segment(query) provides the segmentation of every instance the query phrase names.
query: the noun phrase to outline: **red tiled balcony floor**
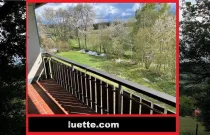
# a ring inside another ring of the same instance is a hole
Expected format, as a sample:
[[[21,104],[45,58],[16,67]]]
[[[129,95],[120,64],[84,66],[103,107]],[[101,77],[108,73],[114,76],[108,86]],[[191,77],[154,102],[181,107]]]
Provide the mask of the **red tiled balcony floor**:
[[[41,94],[37,93],[39,92],[35,90],[33,85],[28,85],[28,89],[29,101],[28,100],[29,108],[29,113],[42,114],[54,114],[53,112],[44,100],[42,99]]]
[[[44,114],[90,114],[96,113],[95,112],[76,98],[60,86],[53,80],[45,80],[43,81],[42,81],[29,85],[29,91],[28,89],[29,97],[29,113],[36,114],[38,114],[37,113],[36,108],[38,111],[39,113]],[[34,107],[35,105],[36,109],[34,109],[33,105]]]

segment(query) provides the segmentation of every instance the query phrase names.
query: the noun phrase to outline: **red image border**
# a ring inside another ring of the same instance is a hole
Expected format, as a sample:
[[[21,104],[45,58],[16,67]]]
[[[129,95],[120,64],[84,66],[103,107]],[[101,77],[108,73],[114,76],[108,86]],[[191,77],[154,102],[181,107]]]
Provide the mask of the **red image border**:
[[[64,114],[36,114],[28,114],[28,90],[28,85],[26,85],[26,135],[67,135],[71,134],[80,135],[86,134],[87,135],[99,135],[97,134],[103,135],[107,134],[114,135],[128,135],[126,134],[135,135],[140,135],[138,134],[145,135],[179,135],[179,0],[123,0],[119,1],[115,0],[99,0],[97,1],[91,0],[44,0],[26,0],[26,17],[28,16],[28,4],[31,3],[176,3],[176,114],[165,114],[157,115],[159,114],[153,115],[143,115],[145,114],[139,115],[110,115],[114,117],[123,116],[127,116],[132,117],[136,116],[141,117],[157,117],[162,116],[166,117],[171,116],[175,116],[176,118],[176,132],[171,133],[171,132],[143,132],[92,132],[28,132],[28,117],[32,116],[35,117],[44,117],[48,116],[61,117],[67,116],[68,117],[68,115]],[[26,83],[28,80],[28,60],[27,62],[28,54],[28,38],[26,38]],[[90,116],[99,117],[97,116],[103,117],[107,117],[107,115],[93,114],[89,115]],[[26,28],[27,32],[26,33],[26,37],[28,37],[28,24],[27,17],[26,19]],[[82,117],[85,115],[71,114],[70,116]]]

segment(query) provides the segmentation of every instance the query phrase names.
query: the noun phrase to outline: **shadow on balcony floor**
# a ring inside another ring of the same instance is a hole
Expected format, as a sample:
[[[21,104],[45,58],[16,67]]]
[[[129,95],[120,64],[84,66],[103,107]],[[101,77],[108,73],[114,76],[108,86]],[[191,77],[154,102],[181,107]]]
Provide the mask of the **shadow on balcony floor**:
[[[54,100],[51,100],[45,92],[36,84],[34,84],[30,85],[32,84],[28,85],[28,93],[29,97],[28,102],[28,110],[29,114],[38,114],[36,113],[41,114],[63,114],[62,110],[52,101]]]
[[[35,105],[32,101],[30,97],[28,99],[28,113],[31,114],[40,114],[40,113]]]
[[[38,92],[41,97],[55,114],[62,114],[66,112],[66,113],[71,114],[94,114],[95,112],[72,95],[57,84],[56,83],[54,80],[46,80],[36,83],[32,84],[32,87]]]

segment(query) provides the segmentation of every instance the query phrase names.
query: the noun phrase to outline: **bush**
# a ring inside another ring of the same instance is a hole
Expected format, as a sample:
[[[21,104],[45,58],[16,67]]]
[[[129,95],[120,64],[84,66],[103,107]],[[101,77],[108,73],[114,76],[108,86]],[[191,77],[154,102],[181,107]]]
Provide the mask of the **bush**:
[[[181,96],[180,99],[180,115],[183,116],[191,116],[192,115],[192,111],[194,108],[194,103],[190,97],[186,96]]]
[[[56,45],[59,51],[69,51],[71,49],[68,43],[63,41],[58,40],[57,42],[56,40]]]

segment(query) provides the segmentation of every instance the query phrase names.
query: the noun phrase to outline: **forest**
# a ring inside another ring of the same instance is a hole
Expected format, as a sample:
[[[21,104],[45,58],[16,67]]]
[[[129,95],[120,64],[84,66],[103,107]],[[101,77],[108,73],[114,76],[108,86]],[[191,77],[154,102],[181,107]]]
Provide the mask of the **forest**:
[[[198,135],[210,135],[210,90],[210,74],[209,70],[210,66],[210,21],[210,0],[204,0],[202,1],[197,1],[193,3],[188,2],[182,5],[181,9],[182,11],[182,20],[180,20],[180,128],[181,134],[186,135],[192,135],[196,134],[196,124],[198,124]],[[193,110],[197,110],[201,113],[198,116],[193,118],[192,115]]]
[[[111,21],[107,21],[101,18],[99,22],[93,22],[96,18],[96,11],[93,10],[93,6],[86,4],[78,4],[74,7],[68,6],[56,10],[52,8],[45,8],[41,15],[36,15],[41,42],[42,46],[45,51],[55,52],[59,55],[67,58],[105,71],[140,84],[145,85],[159,91],[175,96],[175,69],[176,39],[176,17],[174,13],[169,12],[170,4],[163,4],[148,3],[144,4],[141,4],[141,8],[137,9],[134,16],[127,19],[122,19],[118,16]]]
[[[21,135],[25,134],[26,128],[25,120],[25,115],[26,81],[26,76],[25,72],[26,70],[25,66],[26,58],[26,38],[25,34],[26,30],[26,6],[25,2],[9,2],[0,0],[0,135]],[[18,64],[15,59],[15,58],[20,58]]]

